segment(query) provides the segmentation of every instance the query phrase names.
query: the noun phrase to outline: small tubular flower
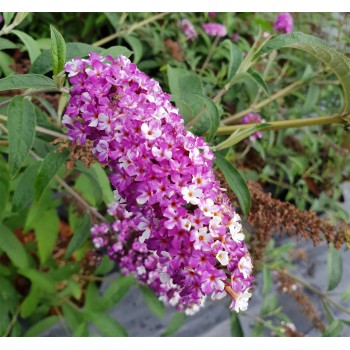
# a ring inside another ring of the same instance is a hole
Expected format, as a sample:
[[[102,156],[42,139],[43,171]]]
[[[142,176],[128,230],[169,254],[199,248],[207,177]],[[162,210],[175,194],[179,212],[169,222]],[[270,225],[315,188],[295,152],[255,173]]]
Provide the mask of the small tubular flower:
[[[108,214],[115,220],[110,224],[94,225],[91,231],[93,244],[99,249],[104,249],[111,259],[115,261],[123,274],[132,274],[141,282],[152,288],[162,301],[188,314],[193,314],[203,306],[208,294],[215,300],[228,295],[232,298],[232,309],[237,311],[245,309],[250,296],[252,264],[244,239],[239,215],[235,212],[215,176],[212,166],[214,155],[204,140],[185,130],[183,118],[170,101],[170,95],[163,92],[157,81],[151,79],[125,57],[121,55],[116,59],[110,56],[104,57],[91,52],[88,59],[76,58],[66,64],[72,86],[70,99],[63,121],[73,142],[83,144],[88,139],[93,142],[93,153],[103,165],[107,165],[110,171],[109,177],[114,191],[115,201],[109,205]]]
[[[182,19],[179,25],[183,31],[186,36],[188,40],[193,40],[197,38],[198,34],[195,28],[191,22],[187,19]]]
[[[250,113],[246,115],[245,115],[242,120],[242,124],[258,124],[266,121],[258,114]],[[263,136],[263,132],[261,131],[257,131],[250,136],[250,140],[252,141],[256,141],[257,139],[261,139]]]
[[[202,27],[207,35],[209,36],[220,37],[224,37],[227,33],[227,29],[224,25],[217,23],[204,23],[203,22]]]
[[[279,32],[286,33],[291,33],[293,30],[294,22],[292,14],[288,13],[279,13],[275,21],[274,25],[274,29]]]

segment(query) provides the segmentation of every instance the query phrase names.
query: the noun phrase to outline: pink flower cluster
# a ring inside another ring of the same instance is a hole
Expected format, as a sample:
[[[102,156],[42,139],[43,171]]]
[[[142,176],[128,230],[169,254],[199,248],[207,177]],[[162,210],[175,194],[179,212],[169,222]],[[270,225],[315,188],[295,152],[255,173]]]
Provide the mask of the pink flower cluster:
[[[291,33],[293,30],[294,23],[293,16],[289,13],[279,13],[279,14],[276,19],[274,25],[274,29],[279,32],[286,33]]]
[[[245,115],[242,120],[242,124],[258,124],[266,121],[258,114],[250,113],[246,115]],[[263,133],[262,131],[258,131],[254,133],[250,136],[250,138],[253,142],[254,141],[257,139],[261,139],[263,137]]]
[[[202,26],[207,35],[211,36],[220,37],[224,37],[227,33],[227,29],[224,25],[217,23],[203,23]]]
[[[188,40],[193,40],[197,38],[198,34],[195,28],[191,22],[187,19],[183,19],[180,23],[180,26],[186,36]]]
[[[74,59],[65,65],[72,85],[71,96],[63,121],[73,142],[82,144],[88,139],[93,141],[93,153],[101,163],[109,166],[111,183],[115,190],[115,202],[110,205],[108,212],[114,219],[114,223],[95,225],[92,229],[93,242],[97,248],[104,247],[110,257],[118,263],[124,274],[132,273],[142,282],[150,286],[163,301],[177,307],[181,311],[192,314],[202,306],[207,295],[216,300],[228,295],[232,298],[231,308],[237,312],[247,308],[252,278],[252,261],[245,244],[239,215],[233,210],[227,197],[216,180],[212,167],[214,155],[204,140],[185,130],[183,119],[176,108],[170,103],[170,95],[163,92],[158,82],[150,78],[122,55],[117,58],[90,53],[89,59]]]

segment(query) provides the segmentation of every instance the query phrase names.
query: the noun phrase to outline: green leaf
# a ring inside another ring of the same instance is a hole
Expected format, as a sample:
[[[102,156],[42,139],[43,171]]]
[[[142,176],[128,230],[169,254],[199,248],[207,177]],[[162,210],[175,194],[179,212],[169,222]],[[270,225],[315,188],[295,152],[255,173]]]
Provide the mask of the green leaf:
[[[42,320],[41,320],[28,329],[28,330],[24,335],[24,337],[32,337],[39,336],[46,330],[53,326],[58,322],[59,318],[58,316],[50,316],[46,318]]]
[[[3,50],[8,49],[12,49],[17,48],[17,45],[12,42],[9,40],[4,38],[0,38],[0,51]]]
[[[53,71],[53,73],[56,77],[64,68],[64,67],[66,60],[66,45],[63,37],[56,28],[51,25],[50,24],[51,40],[51,59]]]
[[[94,207],[98,207],[101,202],[103,198],[102,188],[99,183],[96,173],[91,167],[87,168],[79,162],[76,162],[76,168],[83,173],[77,178],[74,187],[74,189],[81,193],[86,200]]]
[[[23,246],[20,242],[16,237],[13,232],[4,225],[0,224],[0,247],[8,256],[15,266],[22,269],[23,268],[29,267],[30,263],[30,259],[28,254]]]
[[[327,291],[332,290],[337,287],[341,279],[342,275],[343,266],[342,259],[340,252],[336,249],[334,247],[333,243],[330,243],[327,258],[327,274],[328,284]]]
[[[73,333],[78,329],[80,325],[84,323],[86,324],[86,322],[84,322],[83,313],[79,310],[76,309],[69,304],[67,303],[63,303],[62,306],[63,316],[69,327]],[[76,335],[74,334],[74,336],[84,336],[82,333],[84,332],[80,332],[80,335]]]
[[[151,289],[143,285],[140,285],[139,287],[143,295],[144,299],[145,302],[150,311],[158,317],[163,318],[165,314],[165,307],[164,305],[158,298]]]
[[[329,67],[338,78],[343,88],[344,96],[343,111],[345,112],[349,111],[350,95],[350,59],[345,56],[345,55],[330,47],[323,41],[315,37],[301,33],[296,32],[294,33],[281,35],[270,39],[259,49],[254,58],[255,59],[262,55],[270,52],[274,50],[286,47],[299,49],[310,54],[317,59]]]
[[[91,282],[88,286],[86,290],[85,300],[84,309],[84,313],[97,312],[101,311],[101,305],[99,295],[99,291],[95,283]]]
[[[118,29],[120,17],[120,14],[113,12],[105,12],[104,15],[106,16],[110,23],[116,31]]]
[[[108,55],[113,57],[116,58],[120,55],[122,55],[128,58],[130,57],[132,53],[130,50],[123,46],[113,46],[107,49],[102,49],[102,51],[98,50],[98,52],[96,47],[95,50],[95,51],[99,53],[103,56],[108,56]]]
[[[120,302],[128,292],[130,288],[136,282],[132,276],[120,276],[118,279],[112,282],[104,293],[101,300],[101,309],[108,311]]]
[[[241,175],[235,167],[230,163],[220,154],[216,153],[216,158],[215,162],[223,174],[228,184],[235,195],[236,195],[243,213],[246,217],[250,209],[251,203],[251,198],[249,190],[245,181]]]
[[[44,216],[38,221],[34,224],[35,234],[38,244],[38,253],[42,266],[50,256],[53,249],[56,243],[59,231],[59,219],[57,213],[55,209],[50,209],[52,210],[46,212]]]
[[[272,275],[270,270],[265,266],[263,268],[263,285],[262,294],[265,296],[269,294],[271,290],[272,280]]]
[[[230,317],[231,325],[231,336],[236,337],[244,337],[244,333],[242,328],[238,314],[232,312]]]
[[[0,154],[0,221],[1,223],[2,216],[5,210],[8,201],[10,188],[10,177],[7,165],[2,156]]]
[[[133,51],[134,58],[133,62],[136,64],[139,62],[142,57],[143,53],[143,46],[141,41],[136,37],[129,35],[123,37],[131,47]]]
[[[0,337],[7,331],[10,320],[13,316],[18,306],[19,300],[19,296],[16,290],[12,284],[9,279],[4,278],[0,275],[0,284],[1,288],[0,295],[0,308],[1,312],[0,323]],[[14,334],[13,329],[12,327],[11,336],[15,335]]]
[[[227,47],[230,53],[229,60],[228,71],[227,76],[227,80],[230,81],[236,73],[238,69],[242,62],[242,53],[241,49],[230,40],[226,39],[227,40],[224,40],[222,44]]]
[[[105,314],[96,312],[89,312],[88,315],[88,320],[93,322],[103,335],[110,337],[123,337],[128,336],[128,334],[124,327],[116,320],[109,316]]]
[[[105,49],[87,44],[83,43],[66,43],[66,61],[70,61],[74,58],[80,58],[88,56],[88,52],[96,52],[102,55],[110,55],[116,57],[121,54],[127,57],[130,57],[131,51],[124,47],[120,46],[116,46]],[[45,74],[52,70],[51,58],[51,54],[50,50],[44,50],[31,67],[30,69],[30,73]]]
[[[349,285],[342,294],[341,300],[345,302],[348,301],[350,301],[350,285]]]
[[[41,288],[35,283],[32,283],[30,291],[28,295],[26,296],[21,305],[20,311],[22,318],[26,318],[32,315],[34,311],[35,311],[40,300],[43,292]]]
[[[326,331],[324,332],[322,336],[325,337],[336,337],[340,336],[343,330],[343,325],[341,321],[339,320],[334,320],[330,325]]]
[[[82,289],[79,283],[73,280],[68,280],[68,284],[66,288],[60,292],[60,296],[64,297],[66,296],[70,297],[73,296],[76,300],[80,300],[82,295]]]
[[[31,280],[33,284],[35,284],[38,288],[42,289],[45,293],[49,293],[52,294],[56,293],[56,287],[55,289],[56,284],[49,274],[35,269],[26,268],[20,270],[19,273],[24,276]]]
[[[323,300],[322,301],[322,305],[324,309],[324,313],[326,317],[327,322],[329,325],[333,322],[334,322],[335,319],[331,309],[327,303]]]
[[[90,236],[91,220],[89,215],[85,215],[80,221],[68,246],[65,256],[66,259],[70,257],[73,253],[83,245],[89,237]]]
[[[180,68],[173,68],[168,65],[167,70],[170,91],[174,98],[178,97],[181,99],[192,94],[203,94],[203,88],[201,79],[197,75],[190,71]]]
[[[38,201],[46,189],[49,185],[51,181],[56,175],[64,163],[68,156],[68,152],[64,151],[60,153],[58,153],[53,150],[46,156],[42,162],[41,166],[35,180],[34,187],[35,197]]]
[[[14,75],[0,79],[0,91],[12,90],[17,89],[28,89],[32,88],[37,89],[55,89],[56,86],[53,80],[45,76],[37,74],[27,74],[23,75],[22,74],[18,75]]]
[[[324,41],[314,36],[305,34],[300,32],[293,32],[293,33],[274,36],[265,42],[259,49],[256,53],[253,59],[254,60],[263,55],[282,48],[289,47],[297,43],[302,43],[312,45],[322,45],[327,46],[328,44]]]
[[[192,94],[188,96],[187,95],[186,100],[190,106],[194,114],[194,119],[189,122],[194,125],[190,128],[192,132],[197,135],[205,135],[207,141],[210,141],[215,135],[220,123],[220,117],[219,112],[217,107],[213,101],[206,96],[202,94]]]
[[[96,175],[96,179],[102,191],[103,199],[106,205],[107,205],[114,201],[114,197],[110,182],[105,170],[102,167],[99,163],[95,163],[91,168],[95,174]]]
[[[52,199],[53,194],[52,191],[48,190],[44,192],[39,201],[35,202],[33,202],[29,208],[29,210],[25,219],[24,230],[24,232],[28,232],[30,229],[34,229],[34,226],[49,209],[54,208],[59,204]]]
[[[349,327],[350,327],[350,321],[348,320],[342,320],[344,319],[340,320],[342,323]]]
[[[247,138],[256,132],[264,129],[271,125],[272,124],[264,123],[260,123],[262,124],[258,124],[247,127],[243,127],[238,129],[234,132],[225,140],[220,143],[216,146],[214,147],[215,151],[222,150],[230,147],[238,143]]]
[[[56,111],[53,105],[45,99],[37,96],[33,97],[38,101],[39,101],[42,106],[44,106],[47,111],[49,115],[57,121],[59,121],[59,119]],[[49,123],[51,124],[50,127],[52,127],[53,126],[51,120]]]
[[[254,337],[262,337],[263,335],[264,327],[262,323],[256,322],[252,330],[251,336]]]
[[[33,144],[35,136],[36,117],[34,107],[34,105],[29,101],[20,96],[14,96],[8,107],[8,121],[7,121],[9,140],[9,161],[10,173],[12,178],[16,176],[23,164]]]
[[[15,73],[12,67],[13,67],[15,63],[13,58],[9,55],[4,52],[1,52],[0,50],[0,71],[2,71],[5,76],[6,77],[10,76],[15,74]]]
[[[269,88],[268,86],[262,77],[259,73],[251,70],[247,70],[249,71],[246,73],[250,74],[250,75],[252,79],[259,87],[263,89],[263,90],[266,94],[268,97],[270,94]]]
[[[188,317],[184,314],[179,312],[176,312],[170,322],[167,328],[163,334],[161,335],[164,336],[170,336],[176,332],[182,327],[185,322],[187,318]]]
[[[5,27],[6,26],[8,26],[11,22],[11,21],[13,18],[15,14],[15,12],[3,12],[2,14],[4,18]]]
[[[41,162],[35,162],[28,166],[21,176],[15,188],[12,200],[12,211],[17,212],[23,209],[31,204],[34,199],[34,191],[33,184],[35,180],[40,163]]]
[[[56,281],[59,282],[63,280],[70,280],[72,275],[74,274],[78,274],[80,269],[80,264],[78,263],[71,263],[67,262],[65,265],[56,269],[51,269],[50,272],[51,277]]]
[[[87,337],[89,333],[88,327],[88,323],[86,320],[85,322],[81,322],[75,329],[72,330],[74,331],[73,334],[74,337]]]
[[[28,51],[31,63],[33,63],[37,58],[40,55],[41,51],[38,44],[37,43],[31,36],[21,31],[17,30],[12,30],[11,33],[14,34],[19,37],[19,39],[23,42],[26,47]]]
[[[0,306],[6,307],[8,311],[14,313],[18,305],[19,300],[19,296],[15,288],[9,279],[3,278],[5,277],[0,276],[0,283],[1,287],[0,298]],[[4,315],[6,314],[2,314],[2,316]]]
[[[96,275],[105,275],[111,271],[115,265],[115,262],[111,260],[108,256],[109,255],[104,255],[101,260],[101,261],[96,269],[94,273]]]

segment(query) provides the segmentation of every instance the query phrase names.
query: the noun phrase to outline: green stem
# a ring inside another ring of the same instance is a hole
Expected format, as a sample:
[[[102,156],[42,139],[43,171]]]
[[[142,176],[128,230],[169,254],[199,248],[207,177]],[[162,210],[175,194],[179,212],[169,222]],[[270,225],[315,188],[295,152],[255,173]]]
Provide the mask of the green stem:
[[[56,175],[54,178],[58,184],[62,186],[70,195],[92,215],[94,216],[101,221],[104,222],[108,223],[108,219],[107,221],[95,208],[91,207],[87,201],[77,192],[73,189],[62,179],[58,176]],[[30,150],[30,153],[33,158],[40,161],[43,159],[34,152],[34,151]]]
[[[20,306],[17,307],[19,308],[17,308],[15,313],[14,313],[12,318],[3,336],[4,337],[10,336],[9,335],[14,325],[20,312]]]
[[[66,139],[68,139],[68,136],[64,134],[53,131],[49,129],[44,128],[39,126],[36,126],[36,131],[43,134],[49,135],[55,137]],[[3,115],[0,115],[0,121],[5,121],[6,123],[8,119],[9,118]]]
[[[257,37],[252,46],[238,68],[236,73],[232,78],[217,94],[213,99],[213,102],[216,103],[224,94],[230,90],[233,85],[237,83],[237,76],[239,73],[243,73],[247,71],[253,63],[252,60],[253,57],[256,52],[256,50],[259,40],[261,36],[261,32],[260,31]]]
[[[63,87],[61,88],[55,88],[37,89],[30,89],[25,92],[25,93],[19,95],[24,97],[29,96],[35,95],[43,93],[54,92],[69,93],[69,89]],[[2,107],[10,103],[12,99],[12,98],[9,99],[4,101],[0,103],[0,107]]]
[[[199,73],[199,76],[203,76],[201,75],[203,74],[213,55],[216,47],[217,47],[218,41],[219,43],[220,37],[218,36],[216,36],[214,41],[209,51],[205,61],[203,64],[201,69]]]
[[[264,177],[263,180],[267,182],[271,183],[282,188],[286,189],[290,191],[296,196],[302,199],[311,204],[313,203],[313,200],[309,199],[308,197],[301,194],[291,186],[288,185],[280,181],[277,181],[273,179]]]
[[[128,28],[122,31],[118,32],[117,32],[97,41],[92,44],[94,46],[101,46],[105,44],[110,41],[122,36],[131,34],[133,31],[151,22],[161,18],[168,14],[168,13],[164,12],[166,13],[159,13],[146,19],[134,24]]]
[[[264,131],[273,130],[277,130],[289,128],[297,128],[311,126],[319,125],[336,124],[343,124],[346,116],[341,116],[337,115],[335,116],[328,116],[316,117],[300,119],[279,121],[269,122],[267,126],[263,129]],[[217,131],[217,136],[222,135],[229,135],[238,129],[242,130],[250,128],[260,124],[238,124],[236,125],[219,127]]]
[[[275,50],[270,53],[270,54],[264,71],[262,77],[264,81],[265,81],[270,70],[273,62],[277,56],[277,51]],[[260,86],[257,94],[252,104],[252,105],[253,110],[255,105],[259,100],[262,92],[262,88]]]
[[[296,81],[283,89],[253,106],[251,106],[248,108],[242,111],[223,119],[223,123],[226,124],[231,124],[235,121],[240,119],[245,115],[252,112],[255,112],[261,109],[272,102],[280,98],[285,96],[304,85],[306,81]]]

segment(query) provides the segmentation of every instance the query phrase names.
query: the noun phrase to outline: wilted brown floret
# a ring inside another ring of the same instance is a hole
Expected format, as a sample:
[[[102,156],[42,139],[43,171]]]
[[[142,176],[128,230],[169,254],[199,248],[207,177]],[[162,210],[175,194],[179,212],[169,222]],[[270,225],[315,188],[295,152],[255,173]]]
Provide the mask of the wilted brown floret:
[[[314,211],[301,211],[292,204],[275,199],[271,197],[271,193],[265,193],[259,184],[249,181],[248,186],[251,196],[251,208],[247,218],[247,223],[253,228],[253,233],[250,238],[250,250],[256,264],[263,259],[265,247],[271,239],[274,233],[285,234],[289,236],[295,236],[299,239],[302,237],[306,239],[311,239],[315,246],[325,239],[328,243],[333,242],[335,247],[338,249],[345,243],[349,244],[350,240],[350,236],[349,225],[344,224],[335,225],[331,224],[328,220],[318,217]],[[221,173],[217,173],[218,178],[224,187],[228,189],[227,193],[231,201],[238,204],[236,197],[230,189],[226,181]]]
[[[184,54],[182,49],[179,43],[170,39],[166,39],[164,42],[165,45],[171,55],[175,60],[180,62],[184,61]]]
[[[81,145],[76,144],[74,145],[67,140],[58,138],[51,142],[53,144],[59,144],[58,149],[57,147],[57,152],[60,152],[65,149],[69,149],[70,155],[68,161],[66,162],[66,166],[69,171],[71,171],[78,160],[82,161],[84,165],[88,168],[98,160],[92,155],[93,141],[87,140],[85,144]]]
[[[311,302],[308,297],[304,292],[302,286],[290,277],[283,272],[285,271],[280,271],[282,272],[278,272],[277,277],[278,282],[277,285],[281,293],[287,294],[293,298],[299,306],[302,311],[308,318],[316,328],[323,332],[326,330],[326,326],[323,323],[321,318],[316,309]]]
[[[287,337],[304,337],[304,334],[287,326],[287,325],[283,326],[282,326],[284,333]]]

